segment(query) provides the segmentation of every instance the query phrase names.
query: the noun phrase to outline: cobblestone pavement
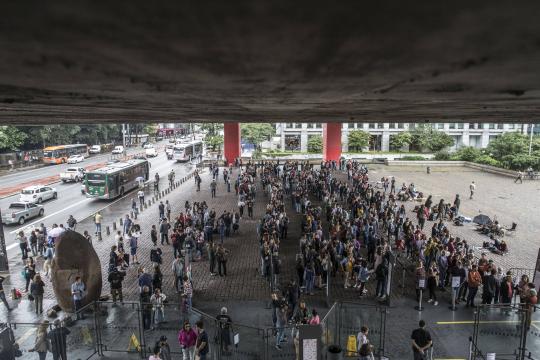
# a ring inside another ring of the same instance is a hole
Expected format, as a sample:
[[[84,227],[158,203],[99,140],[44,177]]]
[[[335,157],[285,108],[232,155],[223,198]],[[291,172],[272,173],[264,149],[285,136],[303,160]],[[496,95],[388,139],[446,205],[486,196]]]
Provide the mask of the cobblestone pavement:
[[[195,296],[193,300],[220,300],[233,299],[246,300],[267,298],[269,293],[268,284],[258,275],[259,249],[256,231],[257,220],[262,217],[266,204],[261,192],[255,200],[253,221],[246,217],[241,220],[239,232],[224,240],[224,245],[230,252],[226,277],[210,276],[207,260],[192,263]],[[219,214],[226,210],[237,211],[237,202],[233,187],[229,194],[223,181],[218,182],[217,197],[212,200],[209,187],[211,177],[206,169],[201,174],[202,180],[201,191],[197,192],[193,177],[160,199],[170,201],[173,215],[183,211],[185,201],[205,201]],[[109,284],[106,277],[110,249],[114,242],[114,233],[109,219],[118,219],[130,211],[104,211],[103,240],[93,239],[94,248],[102,261],[103,286],[102,295],[109,294]],[[152,223],[158,225],[158,200],[151,206],[141,212],[135,222],[141,226],[142,236],[139,240],[138,255],[140,264],[151,272],[150,251],[151,247],[150,232]],[[164,244],[163,249],[163,290],[172,300],[176,300],[171,269],[173,258],[172,246]],[[123,283],[124,299],[131,300],[138,300],[137,267],[131,266]],[[10,269],[12,286],[24,289],[24,281],[19,274],[22,269],[22,261]],[[81,233],[86,230],[94,234],[94,226],[91,218],[77,224],[77,231]],[[130,209],[131,195],[120,201],[116,208]],[[45,298],[54,298],[51,283],[46,278],[46,291]],[[37,270],[41,272],[43,260],[38,258]],[[104,229],[107,225],[111,227],[111,234],[107,236]],[[234,169],[233,176],[239,171]],[[149,200],[149,193],[145,199]]]

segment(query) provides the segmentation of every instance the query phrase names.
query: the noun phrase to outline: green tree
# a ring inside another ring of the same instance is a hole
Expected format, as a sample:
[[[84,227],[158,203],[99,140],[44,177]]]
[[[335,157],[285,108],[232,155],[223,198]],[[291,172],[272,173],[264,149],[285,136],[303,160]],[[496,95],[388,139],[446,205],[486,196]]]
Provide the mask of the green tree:
[[[49,125],[43,127],[40,132],[41,136],[43,140],[44,146],[48,146],[66,144],[70,144],[74,142],[76,136],[79,132],[81,128],[77,125]]]
[[[421,124],[416,126],[412,133],[412,143],[421,149],[427,149],[433,152],[437,152],[453,145],[454,143],[454,138],[446,133],[438,131],[430,125]]]
[[[369,141],[371,136],[369,133],[362,130],[353,130],[348,133],[348,144],[349,150],[360,151],[364,148],[368,147],[369,145]]]
[[[322,136],[318,135],[311,135],[308,140],[307,149],[309,153],[322,153],[323,147],[323,141]]]
[[[212,136],[208,136],[208,134],[205,138],[205,142],[207,145],[208,146],[212,148],[212,152],[213,151],[219,150],[221,146],[223,143],[223,137],[218,135]]]
[[[410,145],[412,141],[412,137],[411,133],[407,131],[404,131],[390,137],[390,147],[391,149],[399,151],[405,147]]]
[[[247,142],[259,146],[262,142],[270,139],[275,133],[275,128],[272,124],[266,123],[241,123],[241,137]]]
[[[200,130],[208,132],[207,133],[207,135],[212,136],[218,135],[221,130],[223,130],[223,123],[199,123],[201,124],[196,124],[199,126]]]
[[[456,151],[454,154],[453,158],[459,160],[473,162],[482,155],[482,151],[481,150],[474,147],[473,147],[467,146],[469,147],[463,147]]]
[[[0,126],[0,151],[13,151],[18,149],[24,142],[27,137],[25,133],[13,126]]]
[[[506,156],[511,155],[528,154],[528,150],[529,140],[527,136],[517,132],[509,132],[501,135],[490,141],[488,146],[487,151],[491,156],[497,160],[501,161]]]

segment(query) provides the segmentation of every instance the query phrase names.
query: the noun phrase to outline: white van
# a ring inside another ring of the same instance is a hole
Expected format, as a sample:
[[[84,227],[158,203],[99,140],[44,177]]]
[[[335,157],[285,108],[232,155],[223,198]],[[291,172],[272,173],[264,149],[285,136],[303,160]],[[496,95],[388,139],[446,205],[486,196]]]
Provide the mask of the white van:
[[[147,157],[155,157],[157,156],[157,152],[154,146],[150,147],[145,146],[145,153]]]
[[[123,154],[124,152],[124,147],[122,146],[115,146],[112,152],[114,154]]]
[[[92,154],[97,154],[101,153],[101,146],[99,145],[92,145],[89,150],[89,153]]]

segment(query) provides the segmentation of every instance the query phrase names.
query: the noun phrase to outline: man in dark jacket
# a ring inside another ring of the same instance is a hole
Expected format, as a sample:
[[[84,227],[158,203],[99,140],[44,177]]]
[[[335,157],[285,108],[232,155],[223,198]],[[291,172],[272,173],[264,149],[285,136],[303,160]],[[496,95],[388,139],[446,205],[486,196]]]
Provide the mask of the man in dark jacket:
[[[58,318],[54,322],[55,328],[50,331],[47,336],[51,344],[53,357],[54,360],[67,360],[67,355],[66,350],[67,348],[66,343],[66,339],[70,332],[67,328],[63,326],[62,322]]]
[[[496,269],[491,269],[491,271],[489,275],[485,276],[485,277],[483,281],[483,299],[482,303],[485,304],[491,304],[495,293],[496,292],[497,282],[495,277],[496,273]]]
[[[125,272],[118,271],[117,267],[112,267],[110,272],[108,276],[108,280],[110,284],[111,292],[112,299],[114,304],[116,304],[116,300],[117,296],[122,304],[123,300],[122,287],[122,282],[125,276]]]

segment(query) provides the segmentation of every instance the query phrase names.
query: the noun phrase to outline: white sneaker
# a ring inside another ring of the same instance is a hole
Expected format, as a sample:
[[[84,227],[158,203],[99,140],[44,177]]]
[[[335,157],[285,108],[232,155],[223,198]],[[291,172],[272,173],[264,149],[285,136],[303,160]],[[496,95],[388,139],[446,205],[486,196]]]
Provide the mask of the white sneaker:
[[[438,304],[438,302],[436,301],[432,304],[435,306],[439,305]]]

